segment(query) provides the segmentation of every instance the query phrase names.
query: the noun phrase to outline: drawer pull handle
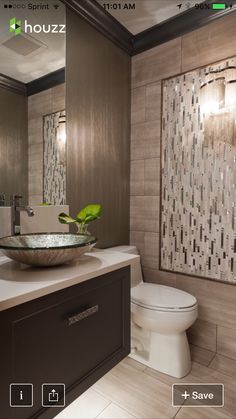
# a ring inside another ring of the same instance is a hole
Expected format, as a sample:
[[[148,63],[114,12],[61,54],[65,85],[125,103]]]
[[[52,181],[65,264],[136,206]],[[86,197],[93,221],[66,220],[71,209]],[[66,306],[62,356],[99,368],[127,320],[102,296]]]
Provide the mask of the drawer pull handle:
[[[72,316],[68,318],[68,325],[70,326],[77,322],[78,322],[98,312],[98,305],[96,305],[92,307],[83,311],[82,312]]]

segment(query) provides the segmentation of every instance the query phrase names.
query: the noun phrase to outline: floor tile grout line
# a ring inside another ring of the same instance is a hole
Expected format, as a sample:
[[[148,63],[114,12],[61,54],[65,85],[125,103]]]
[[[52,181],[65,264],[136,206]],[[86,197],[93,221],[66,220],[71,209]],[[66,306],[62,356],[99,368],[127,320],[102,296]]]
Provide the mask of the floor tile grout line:
[[[120,402],[116,400],[110,399],[112,404],[114,404],[124,410],[132,416],[135,418],[133,419],[145,419],[143,418],[142,418],[133,413],[130,413],[132,412],[128,410],[126,406],[123,406]],[[98,390],[97,393],[105,398],[105,393],[102,392]]]
[[[112,401],[110,401],[108,405],[100,411],[98,415],[94,418],[93,419],[99,418],[98,417],[103,411],[104,413],[104,409],[105,411],[112,403]]]
[[[216,350],[212,350],[198,345],[194,343],[192,343],[189,339],[189,344],[199,349],[213,353],[216,353]]]
[[[178,414],[182,408],[183,407],[179,407],[178,411],[176,412],[172,419],[175,419]]]
[[[216,351],[216,355],[221,356],[219,357],[226,358],[227,360],[234,361],[236,364],[236,358],[232,358],[230,357],[217,352]]]
[[[233,358],[229,356],[223,354],[216,351],[212,351],[209,349],[202,347],[201,347],[190,342],[190,346],[191,345],[202,350],[208,351],[213,353],[214,355],[212,359],[208,365],[202,364],[200,365],[204,365],[208,367],[213,361],[214,360],[216,356],[221,356],[219,357],[225,358],[230,361],[232,361],[236,363],[236,358]],[[236,329],[231,329],[234,330]],[[196,360],[195,362],[197,362]]]
[[[210,365],[214,360],[216,357],[217,353],[215,352],[213,357],[209,363],[208,363],[207,367],[212,369],[214,369],[210,367]]]
[[[112,405],[113,404],[120,408],[130,415],[135,419],[137,419],[139,418],[132,413],[125,407],[122,405],[121,405],[115,401],[112,401]]]
[[[130,412],[129,407],[124,406],[119,400],[113,400],[112,398],[112,403],[116,404],[117,406],[126,411],[136,419],[146,419],[148,418],[143,418],[138,415],[137,414],[135,411],[131,411]],[[171,405],[167,404],[163,401],[159,401],[161,405],[167,407]],[[97,393],[98,391],[105,399],[106,397],[105,393],[101,392],[98,389]],[[168,384],[163,382],[160,383],[165,385],[170,388],[172,387]],[[155,381],[159,382],[159,380],[155,377],[151,377],[155,379]],[[151,418],[154,419],[161,419],[160,417],[158,418]],[[143,371],[139,371],[142,373],[143,373]],[[171,407],[173,407],[172,404]],[[171,417],[170,419],[172,419]]]

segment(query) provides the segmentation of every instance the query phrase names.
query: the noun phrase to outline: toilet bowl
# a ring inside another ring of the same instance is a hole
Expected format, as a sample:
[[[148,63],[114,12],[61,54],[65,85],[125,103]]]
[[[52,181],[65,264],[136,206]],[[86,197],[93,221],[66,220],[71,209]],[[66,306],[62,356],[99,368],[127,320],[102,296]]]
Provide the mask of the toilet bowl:
[[[198,310],[197,301],[195,297],[184,291],[174,288],[162,285],[143,282],[140,261],[131,266],[131,357],[144,364],[163,373],[169,374],[174,377],[181,378],[188,374],[191,368],[191,360],[189,346],[186,334],[186,330],[197,320]],[[137,254],[137,249],[133,246],[119,246],[108,250]]]

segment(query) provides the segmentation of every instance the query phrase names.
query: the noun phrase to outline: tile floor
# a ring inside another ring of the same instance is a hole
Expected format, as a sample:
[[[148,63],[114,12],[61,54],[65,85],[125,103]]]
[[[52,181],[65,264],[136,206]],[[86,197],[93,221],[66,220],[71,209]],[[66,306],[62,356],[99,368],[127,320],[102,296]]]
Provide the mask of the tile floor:
[[[142,419],[236,419],[236,361],[197,347],[191,345],[192,360],[193,359],[191,372],[187,376],[182,379],[176,379],[151,369],[133,360],[128,357],[121,362],[70,405],[53,419],[84,419],[88,418],[119,419],[137,418]],[[171,402],[171,385],[176,382],[191,383],[223,383],[225,386],[225,403],[223,408],[204,408],[172,407]]]

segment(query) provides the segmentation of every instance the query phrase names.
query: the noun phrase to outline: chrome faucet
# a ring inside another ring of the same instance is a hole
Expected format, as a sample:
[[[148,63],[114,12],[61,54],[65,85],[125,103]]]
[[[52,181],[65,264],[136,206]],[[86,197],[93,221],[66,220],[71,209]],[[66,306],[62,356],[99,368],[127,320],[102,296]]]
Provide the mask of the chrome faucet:
[[[32,217],[33,215],[34,217],[34,212],[32,208],[29,206],[24,206],[20,205],[20,199],[23,197],[20,195],[11,195],[11,213],[12,217],[11,228],[12,235],[18,235],[21,233],[20,218],[20,212],[23,211],[27,212],[28,216]]]

